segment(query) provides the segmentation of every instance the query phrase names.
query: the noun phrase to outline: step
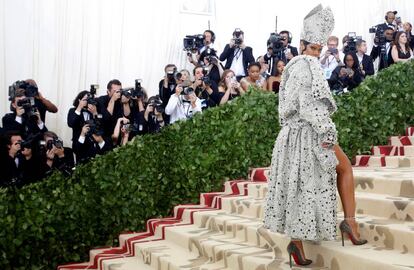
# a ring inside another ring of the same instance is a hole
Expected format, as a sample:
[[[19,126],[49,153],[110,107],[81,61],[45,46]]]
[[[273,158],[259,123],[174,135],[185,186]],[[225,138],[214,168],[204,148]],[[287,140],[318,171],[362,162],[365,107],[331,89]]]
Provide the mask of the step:
[[[355,192],[356,202],[356,211],[358,214],[362,214],[385,218],[393,220],[406,221],[414,221],[414,201],[412,198],[396,197],[391,196],[382,194],[366,193],[362,192]]]
[[[414,146],[400,146],[388,145],[384,145],[382,146],[375,146],[371,148],[371,154],[375,156],[409,156],[413,157],[414,155]]]
[[[410,167],[414,167],[414,156],[383,156],[385,155],[379,156],[363,155],[359,155],[355,157],[355,162],[354,166],[357,167],[372,167],[376,168],[383,167],[389,168]]]
[[[414,127],[407,127],[406,130],[406,134],[404,135],[409,136],[414,136]]]
[[[355,182],[356,192],[363,192],[381,194],[385,194],[398,197],[414,198],[414,168],[401,168],[393,169],[379,168],[381,169],[373,168],[368,168],[354,167],[353,170]]]
[[[389,144],[390,145],[397,146],[401,146],[414,145],[414,136],[392,136],[388,138]]]

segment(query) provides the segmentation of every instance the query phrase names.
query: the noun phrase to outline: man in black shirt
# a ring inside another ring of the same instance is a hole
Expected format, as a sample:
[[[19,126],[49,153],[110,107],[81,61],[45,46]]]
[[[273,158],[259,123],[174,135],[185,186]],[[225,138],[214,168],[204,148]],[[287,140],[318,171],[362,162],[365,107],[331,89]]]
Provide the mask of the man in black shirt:
[[[175,77],[175,73],[177,72],[177,68],[176,65],[172,64],[167,64],[164,69],[165,74],[163,79],[159,81],[159,97],[160,97],[162,101],[162,105],[164,109],[167,105],[171,96],[175,93],[175,89],[177,85],[177,81]],[[164,113],[162,114],[166,124],[169,124],[170,116]]]

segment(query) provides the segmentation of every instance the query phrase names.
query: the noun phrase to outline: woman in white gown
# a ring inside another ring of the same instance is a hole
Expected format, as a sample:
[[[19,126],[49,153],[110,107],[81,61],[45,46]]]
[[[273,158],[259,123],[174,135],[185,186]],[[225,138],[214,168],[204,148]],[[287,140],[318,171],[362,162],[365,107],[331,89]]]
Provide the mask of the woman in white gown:
[[[355,221],[355,205],[352,169],[349,160],[337,144],[337,133],[335,125],[329,116],[336,111],[336,105],[318,60],[322,47],[326,42],[334,27],[334,20],[332,12],[329,8],[323,9],[320,4],[310,12],[304,19],[304,26],[301,38],[301,55],[292,59],[285,68],[282,78],[279,95],[279,117],[281,128],[273,150],[269,188],[266,200],[264,227],[273,232],[283,233],[292,238],[291,242],[288,246],[288,251],[291,263],[291,254],[298,265],[307,265],[313,261],[305,259],[301,240],[311,240],[316,241],[336,239],[336,188],[338,187],[344,208],[345,219],[340,226],[341,232],[348,234],[354,244],[365,244],[366,240],[358,240],[357,225]]]

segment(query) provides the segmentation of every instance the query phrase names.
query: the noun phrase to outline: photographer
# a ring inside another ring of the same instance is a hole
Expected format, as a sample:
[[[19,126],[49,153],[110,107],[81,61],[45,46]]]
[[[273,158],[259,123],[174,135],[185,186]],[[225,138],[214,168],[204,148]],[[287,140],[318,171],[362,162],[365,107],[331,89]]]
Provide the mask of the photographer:
[[[73,103],[73,107],[69,110],[67,118],[67,123],[70,128],[72,128],[72,149],[74,149],[74,146],[80,135],[83,127],[88,120],[101,117],[98,113],[97,107],[97,103],[92,97],[89,91],[81,91],[76,97]]]
[[[221,64],[218,60],[215,50],[208,48],[200,55],[200,62],[202,62],[202,66],[206,67],[207,71],[208,69],[208,73],[207,75],[212,82],[213,80],[217,86],[219,82],[224,70]]]
[[[20,81],[16,81],[13,85],[9,87],[9,93],[11,97],[13,96],[12,92],[14,92],[18,89],[24,89],[25,91],[25,96],[28,97],[33,97],[34,99],[34,103],[35,107],[39,110],[40,116],[43,122],[45,122],[45,119],[46,111],[53,113],[57,113],[58,109],[52,102],[45,98],[43,96],[38,89],[36,82],[32,79],[26,79],[28,80]]]
[[[86,162],[97,155],[101,155],[108,151],[112,150],[112,145],[111,140],[106,137],[103,130],[101,121],[98,119],[91,119],[86,121],[83,127],[82,127],[80,135],[74,143],[73,150],[76,156],[76,160],[77,164]]]
[[[163,117],[164,108],[162,106],[162,102],[159,96],[154,96],[150,98],[149,99],[147,107],[145,111],[144,117],[146,122],[146,126],[149,133],[158,133],[165,125],[165,123]]]
[[[39,110],[35,106],[34,98],[25,96],[25,89],[17,89],[14,94],[11,101],[11,107],[12,113],[9,113],[3,116],[2,121],[3,127],[5,131],[11,130],[18,131],[24,138],[38,133],[48,131],[44,123],[41,118]]]
[[[382,37],[378,37],[377,34],[374,40],[374,45],[371,51],[370,55],[374,62],[377,58],[379,58],[379,62],[378,71],[383,69],[389,66],[391,57],[391,44],[393,41],[394,33],[394,29],[392,28],[386,28],[382,35],[384,36]]]
[[[131,127],[130,121],[128,118],[124,117],[120,118],[119,118],[113,132],[112,136],[112,141],[114,146],[122,146],[126,144],[129,140],[132,125]]]
[[[116,79],[110,80],[107,85],[107,95],[101,96],[97,98],[98,104],[97,108],[102,115],[104,133],[106,137],[110,137],[116,124],[118,118],[122,117],[125,115],[129,115],[130,111],[129,104],[129,99],[122,96],[122,85],[120,81]]]
[[[175,89],[177,85],[177,81],[176,74],[177,69],[176,65],[172,64],[167,64],[164,69],[165,74],[163,79],[159,82],[159,95],[163,103],[164,109],[165,109],[166,104],[168,104],[170,97],[175,93]],[[166,123],[170,123],[168,115],[164,115]]]
[[[324,47],[321,53],[321,55],[320,62],[325,75],[325,79],[330,79],[331,75],[333,71],[338,65],[342,64],[341,59],[345,58],[344,57],[344,54],[340,51],[338,49],[338,44],[339,40],[338,37],[334,36],[330,36],[328,39],[327,43],[327,47]]]
[[[184,119],[190,118],[196,113],[202,111],[200,99],[196,95],[193,88],[186,84],[182,84],[184,85],[177,85],[175,94],[171,96],[169,101],[165,109],[165,113],[170,116],[170,122],[171,124],[179,120]]]
[[[42,148],[43,156],[43,164],[46,175],[50,175],[54,170],[58,170],[66,175],[70,175],[74,166],[74,158],[72,149],[67,147],[63,147],[63,140],[59,139],[56,133],[49,131],[44,133],[43,137],[44,141],[43,150]]]
[[[226,61],[225,69],[230,69],[234,71],[236,75],[237,80],[240,81],[240,79],[246,76],[247,72],[247,68],[249,64],[255,62],[255,59],[253,55],[253,51],[251,47],[246,46],[244,43],[244,32],[237,27],[233,33],[233,37],[230,41],[230,43],[226,45],[223,51],[220,56],[220,61]]]
[[[387,11],[385,15],[385,22],[382,24],[377,25],[377,30],[381,29],[382,32],[385,32],[386,29],[390,28],[394,31],[398,31],[397,26],[395,21],[396,19],[396,14],[399,12],[395,11]]]
[[[193,71],[194,79],[195,79],[191,87],[195,90],[195,95],[200,99],[202,108],[203,110],[212,107],[216,106],[220,101],[218,94],[218,87],[215,81],[211,80],[209,76],[211,72],[208,68],[200,66],[196,66]]]
[[[220,105],[222,105],[228,102],[229,102],[235,98],[245,94],[245,91],[241,88],[240,84],[237,80],[233,71],[231,70],[225,70],[219,84]]]
[[[363,78],[370,75],[374,75],[374,67],[372,58],[368,55],[366,54],[367,50],[366,40],[358,40],[356,43],[356,47],[357,51],[356,54],[358,59],[359,65]]]
[[[214,46],[215,36],[214,32],[211,30],[205,30],[203,34],[203,47],[197,50],[192,51],[187,54],[189,62],[195,65],[203,64],[202,63],[202,61],[201,56],[204,51],[210,48],[214,50]]]
[[[363,78],[359,68],[358,59],[354,52],[349,52],[344,56],[344,61],[345,65],[336,67],[332,73],[331,77],[328,81],[331,89],[334,93],[339,94],[343,92],[348,92],[356,87],[362,82]]]
[[[21,146],[22,138],[18,131],[7,131],[4,136],[4,141],[1,148],[0,157],[0,161],[3,167],[0,171],[0,187],[19,186],[23,184],[22,179],[22,165]]]

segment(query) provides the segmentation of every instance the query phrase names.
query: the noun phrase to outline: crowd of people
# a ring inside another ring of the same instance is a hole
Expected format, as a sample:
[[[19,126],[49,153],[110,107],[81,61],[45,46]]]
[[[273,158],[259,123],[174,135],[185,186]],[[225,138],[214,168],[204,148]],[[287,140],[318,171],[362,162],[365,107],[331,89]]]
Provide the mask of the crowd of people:
[[[55,132],[49,131],[45,125],[46,112],[57,113],[58,108],[41,94],[34,80],[17,81],[10,88],[10,112],[2,117],[0,162],[6,166],[0,175],[0,186],[20,186],[37,181],[47,176],[55,170],[70,174],[76,164],[83,163],[118,146],[124,145],[137,135],[159,132],[163,127],[180,120],[186,119],[211,107],[223,105],[244,94],[250,86],[278,93],[284,67],[298,54],[298,50],[291,45],[293,35],[288,31],[282,31],[271,36],[267,42],[268,48],[264,55],[254,58],[253,49],[245,44],[243,30],[236,28],[221,54],[216,53],[214,42],[216,38],[213,31],[207,30],[203,33],[201,46],[191,48],[187,52],[188,61],[195,66],[192,72],[179,68],[173,64],[166,65],[164,69],[165,76],[159,81],[159,90],[157,95],[150,97],[137,79],[134,88],[123,88],[121,82],[116,79],[109,81],[106,88],[106,95],[95,97],[96,89],[93,84],[90,91],[82,91],[74,97],[73,106],[67,113],[67,124],[72,130],[72,148],[64,147],[64,143]],[[407,61],[413,58],[414,39],[410,22],[403,23],[396,16],[396,12],[389,11],[385,17],[386,22],[374,27],[375,39],[371,54],[367,55],[367,43],[361,38],[356,38],[348,33],[342,40],[342,48],[339,50],[339,37],[330,36],[320,56],[320,64],[331,89],[336,94],[351,91],[361,83],[366,77],[375,74],[373,61],[379,57],[378,71],[394,63]]]

